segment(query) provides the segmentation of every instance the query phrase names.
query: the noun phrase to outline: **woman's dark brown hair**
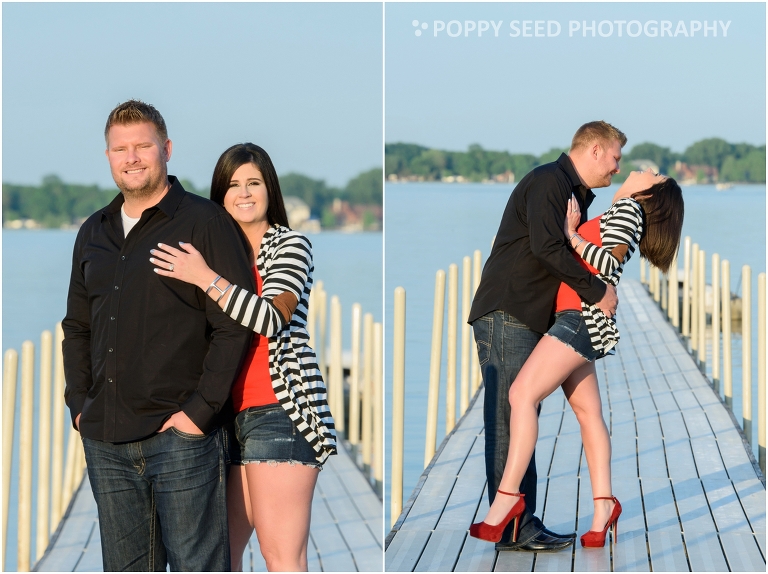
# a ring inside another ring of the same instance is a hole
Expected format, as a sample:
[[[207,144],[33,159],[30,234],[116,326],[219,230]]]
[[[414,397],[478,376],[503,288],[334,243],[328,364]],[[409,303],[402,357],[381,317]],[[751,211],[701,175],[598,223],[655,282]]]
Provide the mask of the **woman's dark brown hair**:
[[[211,185],[210,199],[223,207],[225,197],[230,186],[231,179],[235,171],[244,164],[250,163],[255,165],[262,174],[267,191],[268,202],[267,219],[270,225],[278,224],[285,227],[289,226],[278,178],[270,157],[264,149],[252,143],[235,144],[227,149],[220,157],[214,169]]]
[[[641,206],[644,212],[644,230],[639,247],[641,255],[663,272],[667,272],[678,252],[684,216],[684,204],[681,188],[674,179],[668,178],[661,182],[656,184],[644,191],[636,193],[632,196]]]

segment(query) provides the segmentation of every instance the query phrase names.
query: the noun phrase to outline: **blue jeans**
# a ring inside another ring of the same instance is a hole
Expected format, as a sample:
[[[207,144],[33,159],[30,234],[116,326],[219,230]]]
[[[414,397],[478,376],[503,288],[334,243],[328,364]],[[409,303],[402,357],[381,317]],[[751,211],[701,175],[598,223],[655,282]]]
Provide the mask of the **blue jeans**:
[[[485,460],[489,502],[493,502],[502,477],[507,458],[510,439],[510,417],[509,390],[523,365],[542,336],[529,328],[510,314],[497,310],[474,321],[472,325],[477,346],[480,366],[485,387],[484,412],[485,434]],[[517,542],[524,544],[537,535],[543,528],[541,521],[533,515],[536,509],[537,477],[534,452],[520,485],[520,492],[525,495],[526,510],[521,517]],[[502,544],[511,543],[512,523],[511,521],[500,540]]]
[[[98,509],[104,571],[165,571],[167,562],[172,571],[229,571],[230,563],[226,507],[225,470],[221,430],[217,429],[208,435],[191,435],[172,428],[146,439],[130,443],[114,444],[83,438],[89,478]]]

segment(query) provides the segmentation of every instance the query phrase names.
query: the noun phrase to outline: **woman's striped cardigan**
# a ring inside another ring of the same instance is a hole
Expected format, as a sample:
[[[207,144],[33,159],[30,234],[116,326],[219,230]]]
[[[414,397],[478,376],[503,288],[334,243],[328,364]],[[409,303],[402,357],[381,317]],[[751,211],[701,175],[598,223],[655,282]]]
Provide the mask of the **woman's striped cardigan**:
[[[604,282],[617,286],[622,274],[624,265],[631,257],[642,236],[644,218],[642,209],[638,202],[630,198],[622,198],[611,206],[601,217],[600,222],[601,247],[588,242],[581,256],[584,260],[598,270],[597,276]],[[614,318],[609,318],[595,305],[588,304],[582,300],[582,312],[591,340],[593,348],[603,356],[615,354],[614,348],[620,337]],[[628,245],[628,250],[621,262],[610,253],[617,245]]]
[[[317,461],[322,464],[328,456],[336,453],[336,439],[334,423],[327,400],[327,393],[314,351],[309,345],[309,336],[306,328],[309,297],[312,285],[313,262],[310,242],[306,237],[285,227],[273,226],[263,236],[256,264],[259,273],[263,280],[261,297],[234,285],[225,312],[241,324],[269,338],[269,369],[273,388],[279,402],[293,422],[317,453]],[[298,303],[289,323],[271,301],[285,291],[296,295]]]

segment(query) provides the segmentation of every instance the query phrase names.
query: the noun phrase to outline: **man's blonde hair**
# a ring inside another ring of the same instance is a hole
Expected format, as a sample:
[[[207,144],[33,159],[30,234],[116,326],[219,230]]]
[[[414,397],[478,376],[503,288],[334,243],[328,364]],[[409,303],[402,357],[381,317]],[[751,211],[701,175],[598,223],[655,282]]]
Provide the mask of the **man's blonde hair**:
[[[618,141],[623,148],[627,141],[625,134],[610,124],[601,120],[586,123],[577,130],[572,140],[571,147],[571,151],[574,151],[585,148],[596,142],[602,144],[607,144],[614,140]]]
[[[155,127],[160,141],[164,143],[168,139],[165,121],[159,111],[153,106],[138,100],[132,99],[120,104],[111,111],[108,117],[104,133],[105,139],[108,142],[108,135],[110,128],[114,125],[122,125],[122,126],[145,122],[152,123]]]

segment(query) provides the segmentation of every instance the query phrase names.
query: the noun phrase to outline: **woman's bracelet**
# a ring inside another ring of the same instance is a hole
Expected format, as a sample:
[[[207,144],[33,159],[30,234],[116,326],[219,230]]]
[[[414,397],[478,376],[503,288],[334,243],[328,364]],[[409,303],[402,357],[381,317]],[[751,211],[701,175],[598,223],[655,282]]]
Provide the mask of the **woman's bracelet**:
[[[227,287],[222,290],[220,290],[221,292],[220,296],[216,299],[216,303],[218,303],[221,299],[233,286],[233,285],[231,282]]]
[[[221,295],[223,293],[222,289],[219,288],[216,284],[216,283],[221,277],[222,276],[218,275],[216,277],[205,291],[206,295],[209,294],[210,290],[213,288],[217,289]]]
[[[573,236],[575,237],[579,237],[580,239],[580,240],[573,248],[574,251],[576,251],[578,247],[584,240],[584,238],[583,238],[577,234]]]
[[[569,243],[575,236],[576,238],[579,234],[578,231],[576,232],[572,235],[569,238]]]

